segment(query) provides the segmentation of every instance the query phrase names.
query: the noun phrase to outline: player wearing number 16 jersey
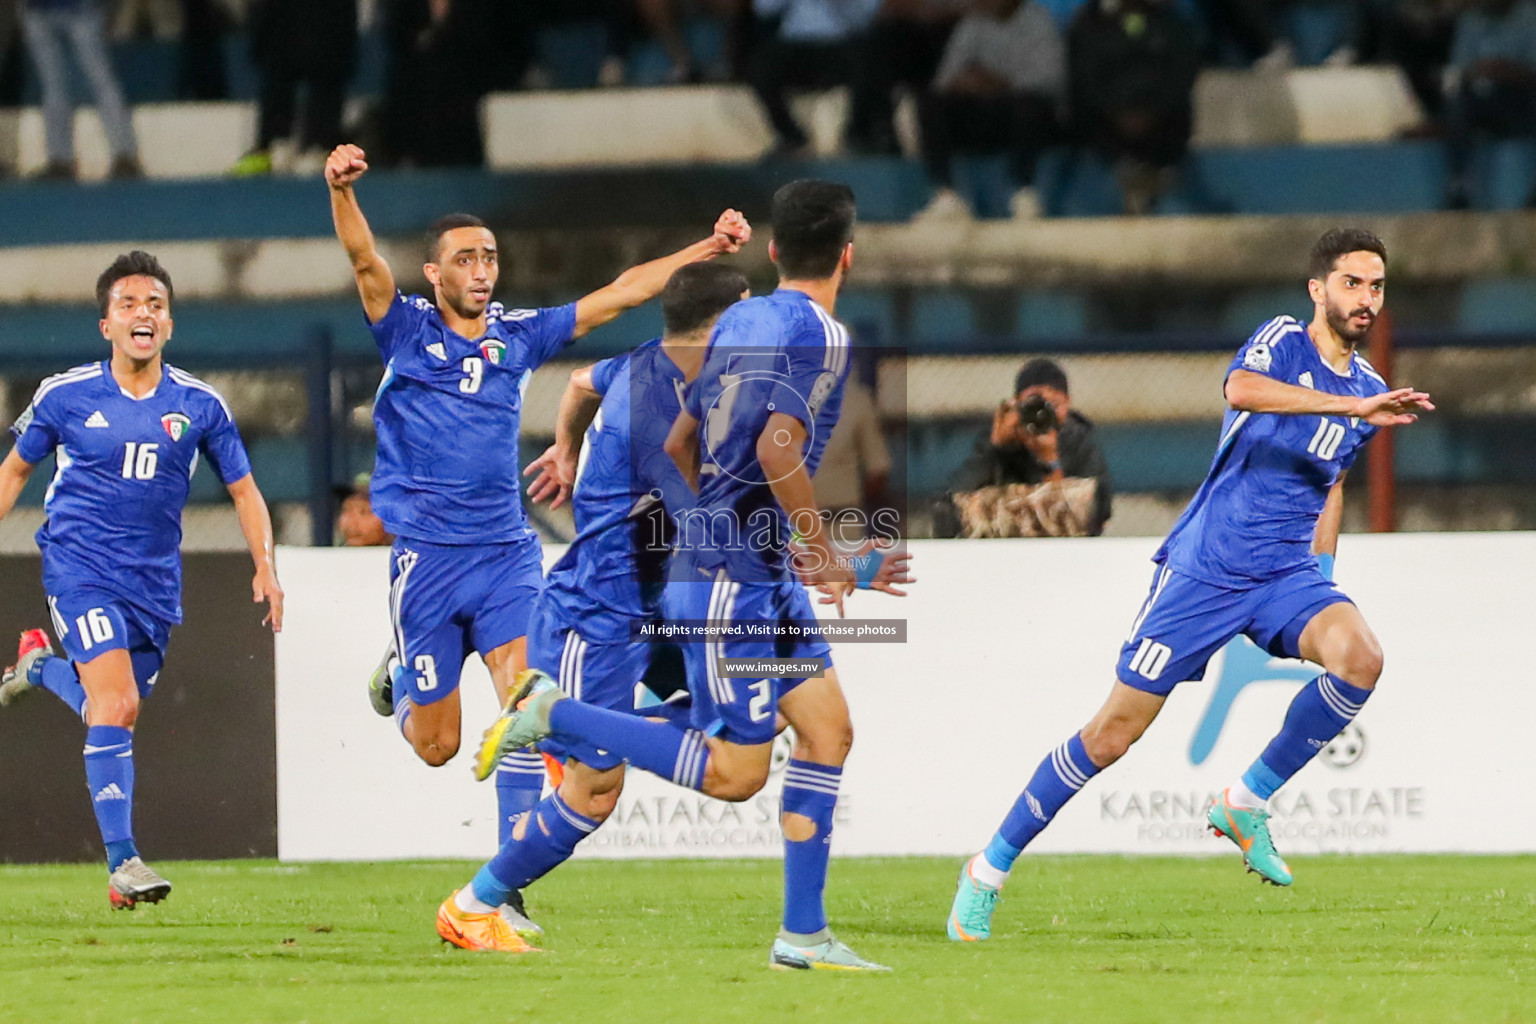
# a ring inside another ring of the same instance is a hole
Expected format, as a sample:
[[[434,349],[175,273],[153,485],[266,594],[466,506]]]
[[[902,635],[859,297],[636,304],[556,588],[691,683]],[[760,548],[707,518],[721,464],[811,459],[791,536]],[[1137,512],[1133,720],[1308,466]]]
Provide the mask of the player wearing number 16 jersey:
[[[254,599],[270,603],[269,621],[275,631],[281,627],[282,593],[273,570],[271,521],[228,406],[210,386],[161,360],[172,331],[170,277],[152,256],[136,251],[120,257],[97,280],[102,334],[112,343],[112,357],[46,378],[12,428],[17,443],[0,466],[0,517],[9,513],[34,466],[52,452],[57,461],[45,501],[46,521],[35,537],[43,555],[43,580],[53,624],[66,656],[56,657],[43,630],[24,633],[18,663],[0,679],[0,705],[8,705],[35,687],[52,691],[86,721],[85,772],[107,854],[111,905],[130,909],[138,902],[158,902],[171,885],[143,864],[132,835],[133,731],[141,698],[151,694],[173,626],[181,621],[180,564],[181,515],[200,456],[205,456],[234,499],[239,522],[256,564]]]
[[[1289,885],[1293,875],[1274,847],[1267,826],[1267,800],[1357,715],[1376,685],[1383,664],[1379,644],[1355,605],[1329,580],[1342,512],[1342,480],[1363,446],[1380,427],[1413,423],[1419,410],[1433,410],[1428,395],[1409,388],[1392,390],[1357,351],[1383,307],[1387,250],[1367,231],[1348,229],[1326,233],[1312,249],[1308,287],[1315,311],[1309,326],[1283,316],[1264,324],[1234,358],[1224,386],[1229,409],[1210,473],[1154,559],[1157,564],[1149,594],[1122,650],[1112,693],[1094,720],[1045,758],[986,849],[964,866],[948,923],[951,939],[985,940],[1001,886],[1020,851],[1091,777],[1118,759],[1152,722],[1174,685],[1201,678],[1210,657],[1241,633],[1277,657],[1303,658],[1326,669],[1294,697],[1279,732],[1244,775],[1215,800],[1207,813],[1211,827],[1237,844],[1249,869],[1275,885]]]

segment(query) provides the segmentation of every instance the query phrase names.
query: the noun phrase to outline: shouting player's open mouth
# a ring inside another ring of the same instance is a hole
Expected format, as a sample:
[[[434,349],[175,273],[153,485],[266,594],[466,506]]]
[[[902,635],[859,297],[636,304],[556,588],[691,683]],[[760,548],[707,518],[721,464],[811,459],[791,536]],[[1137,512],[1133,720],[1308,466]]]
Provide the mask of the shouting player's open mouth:
[[[147,354],[153,353],[156,339],[156,329],[152,323],[142,323],[134,326],[131,332],[130,337],[134,348]]]

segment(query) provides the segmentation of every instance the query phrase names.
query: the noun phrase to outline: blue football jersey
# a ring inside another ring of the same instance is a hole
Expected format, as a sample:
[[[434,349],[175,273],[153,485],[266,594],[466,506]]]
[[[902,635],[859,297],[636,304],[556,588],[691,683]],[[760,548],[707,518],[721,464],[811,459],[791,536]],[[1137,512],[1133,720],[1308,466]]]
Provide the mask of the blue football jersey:
[[[804,464],[813,475],[839,416],[850,363],[847,330],[804,292],[782,289],[769,295],[747,299],[729,308],[717,322],[703,368],[687,394],[687,409],[700,423],[700,488],[696,510],[681,522],[682,542],[704,570],[724,567],[734,580],[765,582],[790,578],[786,549],[791,534],[785,513],[772,493],[756,453],[757,442],[770,417],[776,410],[797,418],[807,429]]]
[[[51,596],[86,587],[103,589],[169,623],[181,622],[180,579],[181,515],[200,453],[205,454],[223,483],[231,484],[250,474],[250,463],[227,403],[210,385],[168,364],[154,392],[137,400],[120,388],[105,361],[78,367],[44,380],[13,427],[18,455],[33,465],[54,452],[57,466],[45,499],[46,520],[35,536],[43,557],[43,586]]]
[[[1219,445],[1207,477],[1154,559],[1185,575],[1219,586],[1242,590],[1315,562],[1311,550],[1314,529],[1330,489],[1378,429],[1353,417],[1227,411]],[[1262,326],[1235,357],[1228,373],[1240,369],[1262,374],[1278,381],[1337,395],[1367,397],[1390,390],[1384,380],[1359,353],[1352,356],[1349,373],[1339,374],[1320,356],[1305,327],[1291,317],[1278,317]]]
[[[633,623],[657,618],[675,534],[675,517],[694,505],[694,496],[663,444],[680,410],[685,383],[685,373],[667,356],[658,338],[626,354],[598,363],[592,373],[594,387],[604,398],[585,437],[573,494],[573,509],[578,535],[549,575],[542,600],[554,600],[587,640],[629,641]]]
[[[374,417],[378,447],[371,489],[372,508],[393,535],[452,546],[510,542],[532,535],[521,502],[518,440],[523,391],[532,372],[574,338],[575,304],[546,309],[506,309],[498,302],[487,307],[487,332],[474,342],[447,328],[430,299],[397,294],[388,314],[370,328],[386,365],[375,400]]]

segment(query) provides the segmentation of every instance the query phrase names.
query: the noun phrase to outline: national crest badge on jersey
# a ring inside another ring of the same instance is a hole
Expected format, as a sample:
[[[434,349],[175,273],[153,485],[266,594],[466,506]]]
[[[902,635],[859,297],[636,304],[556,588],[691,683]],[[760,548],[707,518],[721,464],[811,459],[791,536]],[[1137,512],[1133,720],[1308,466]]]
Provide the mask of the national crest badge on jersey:
[[[169,413],[161,417],[161,423],[173,442],[181,440],[190,426],[190,420],[186,415],[179,413]]]
[[[499,365],[504,357],[506,349],[505,343],[496,339],[486,339],[480,342],[480,350],[484,358],[493,365]]]

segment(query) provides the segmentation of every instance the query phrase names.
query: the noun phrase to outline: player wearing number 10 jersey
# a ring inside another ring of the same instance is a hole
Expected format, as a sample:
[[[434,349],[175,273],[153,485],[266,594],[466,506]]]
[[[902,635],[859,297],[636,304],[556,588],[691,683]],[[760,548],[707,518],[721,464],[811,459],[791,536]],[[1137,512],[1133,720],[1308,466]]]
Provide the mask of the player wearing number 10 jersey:
[[[1294,697],[1280,731],[1245,774],[1212,803],[1207,815],[1211,827],[1237,844],[1249,869],[1275,885],[1290,885],[1292,874],[1273,846],[1267,825],[1267,800],[1357,715],[1376,685],[1383,664],[1379,644],[1356,607],[1330,580],[1342,510],[1342,480],[1363,446],[1379,427],[1412,423],[1420,410],[1433,410],[1428,395],[1409,388],[1392,390],[1358,352],[1384,304],[1386,249],[1370,232],[1348,229],[1326,233],[1312,249],[1308,287],[1315,311],[1309,326],[1283,316],[1263,324],[1234,359],[1224,386],[1229,409],[1209,475],[1157,554],[1152,587],[1121,652],[1113,692],[1093,721],[1045,758],[986,849],[964,867],[947,926],[951,939],[985,940],[1001,886],[1019,853],[1090,778],[1119,758],[1150,724],[1177,683],[1202,678],[1208,659],[1240,633],[1277,657],[1303,658],[1326,669]]]
[[[45,500],[46,520],[36,536],[43,558],[43,580],[54,627],[67,657],[56,657],[42,629],[23,634],[19,662],[0,680],[0,704],[8,705],[35,687],[50,690],[84,718],[88,726],[84,751],[87,782],[108,858],[110,902],[121,909],[162,899],[171,887],[139,858],[132,833],[133,731],[141,698],[149,696],[162,663],[172,627],[181,621],[181,515],[200,456],[205,456],[235,501],[239,523],[256,565],[254,599],[269,602],[273,631],[281,627],[282,595],[273,567],[271,523],[229,408],[211,386],[162,361],[162,350],[172,333],[170,277],[153,257],[138,251],[120,257],[97,280],[102,334],[113,344],[111,359],[83,365],[45,379],[12,429],[17,443],[0,467],[0,517],[9,513],[34,466],[52,452],[57,466]]]

